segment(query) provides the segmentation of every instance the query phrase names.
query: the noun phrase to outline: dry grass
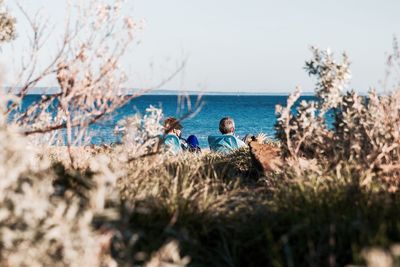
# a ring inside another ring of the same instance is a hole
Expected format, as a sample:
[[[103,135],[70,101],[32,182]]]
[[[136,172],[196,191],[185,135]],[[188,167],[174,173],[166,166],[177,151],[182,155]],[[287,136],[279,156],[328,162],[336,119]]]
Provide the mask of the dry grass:
[[[155,252],[173,240],[178,241],[182,254],[190,257],[192,266],[292,266],[341,266],[351,263],[362,264],[371,251],[366,248],[375,247],[386,248],[400,241],[400,229],[397,225],[400,200],[396,194],[389,193],[378,181],[372,182],[370,187],[361,186],[363,178],[357,167],[350,164],[342,164],[339,170],[318,174],[311,170],[303,177],[291,171],[260,176],[253,165],[248,149],[244,149],[228,156],[209,154],[197,155],[187,154],[177,158],[158,156],[138,160],[124,166],[127,171],[121,174],[117,184],[121,200],[118,219],[107,220],[115,233],[110,252],[120,265],[140,265],[149,261],[158,262],[151,256],[160,255]],[[112,150],[108,150],[109,157],[113,157]],[[187,262],[187,258],[176,262]]]

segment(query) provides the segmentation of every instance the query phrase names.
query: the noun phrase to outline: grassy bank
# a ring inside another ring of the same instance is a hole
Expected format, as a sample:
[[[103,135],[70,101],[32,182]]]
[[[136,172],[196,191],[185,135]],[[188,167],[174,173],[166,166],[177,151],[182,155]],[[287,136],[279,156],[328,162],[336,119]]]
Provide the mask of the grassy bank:
[[[154,252],[160,250],[164,245],[172,240],[178,241],[181,254],[191,258],[190,266],[343,266],[349,264],[366,264],[365,259],[369,248],[376,247],[389,250],[393,245],[400,241],[400,198],[397,194],[389,193],[386,187],[376,180],[367,186],[362,185],[363,174],[359,172],[349,163],[344,163],[339,171],[317,175],[310,172],[303,177],[295,176],[290,171],[261,175],[254,166],[248,148],[226,156],[209,154],[201,155],[185,155],[179,158],[152,157],[134,161],[125,166],[127,172],[119,179],[117,187],[121,201],[119,208],[120,218],[109,222],[118,233],[114,236],[111,248],[112,254],[122,266],[142,264],[150,260]]]

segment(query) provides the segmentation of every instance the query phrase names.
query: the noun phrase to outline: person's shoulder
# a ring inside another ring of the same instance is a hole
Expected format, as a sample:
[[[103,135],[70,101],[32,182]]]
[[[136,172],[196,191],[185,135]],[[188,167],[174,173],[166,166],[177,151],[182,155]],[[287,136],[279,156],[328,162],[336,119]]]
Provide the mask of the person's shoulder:
[[[246,145],[246,143],[239,138],[235,136],[235,137],[237,141],[237,143],[240,149],[240,147],[245,147]]]
[[[168,144],[171,143],[175,143],[179,144],[180,143],[179,139],[176,135],[170,134],[165,135],[163,137],[164,143]]]

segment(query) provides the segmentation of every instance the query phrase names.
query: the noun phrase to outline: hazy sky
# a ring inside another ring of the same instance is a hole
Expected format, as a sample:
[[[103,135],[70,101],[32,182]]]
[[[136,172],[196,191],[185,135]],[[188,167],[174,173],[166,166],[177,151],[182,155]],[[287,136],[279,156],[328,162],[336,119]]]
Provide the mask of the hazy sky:
[[[130,87],[139,87],[155,83],[175,68],[176,64],[187,57],[188,61],[184,71],[178,78],[166,85],[164,89],[176,89],[218,91],[228,91],[289,92],[299,85],[307,92],[312,88],[313,82],[303,71],[304,61],[310,58],[309,46],[314,45],[324,48],[330,47],[337,55],[346,50],[352,62],[352,86],[359,91],[367,91],[371,86],[380,87],[379,82],[384,76],[386,53],[391,51],[392,37],[397,34],[400,38],[400,0],[300,0],[281,0],[277,1],[263,0],[127,0],[128,9],[134,18],[146,20],[146,27],[140,35],[141,43],[133,48],[124,60],[131,76]],[[57,19],[63,16],[63,0],[21,0],[20,2],[31,10],[45,7],[47,14],[54,23],[59,26]],[[18,48],[22,39],[20,37],[13,46],[13,50],[3,49],[1,55],[4,61],[9,62],[12,50],[13,60],[19,56]],[[8,4],[20,22],[22,19],[10,0]],[[25,25],[21,22],[19,26],[20,35],[23,35]]]

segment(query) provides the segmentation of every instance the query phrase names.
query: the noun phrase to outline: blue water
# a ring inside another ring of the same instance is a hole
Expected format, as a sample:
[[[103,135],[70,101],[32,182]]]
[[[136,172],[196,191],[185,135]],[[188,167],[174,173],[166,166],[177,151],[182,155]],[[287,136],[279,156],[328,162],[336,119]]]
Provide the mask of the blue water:
[[[236,125],[236,134],[242,137],[248,133],[256,134],[262,132],[267,134],[270,138],[274,138],[275,108],[276,104],[286,105],[287,96],[242,96],[220,95],[202,96],[203,106],[199,113],[194,117],[183,121],[183,138],[195,133],[198,138],[202,147],[207,147],[207,136],[212,135],[219,134],[218,128],[220,119],[226,116],[234,118]],[[114,128],[118,121],[139,112],[143,114],[147,108],[151,105],[162,108],[165,116],[174,116],[179,118],[185,111],[178,112],[178,97],[171,95],[145,95],[133,100],[128,104],[120,109],[109,119],[91,126],[94,136],[92,140],[92,144],[114,143],[117,137],[113,134]],[[41,96],[28,96],[24,101],[23,106],[27,106]],[[301,98],[308,100],[314,98],[311,96],[305,96]],[[192,103],[195,103],[197,97],[192,96]]]

